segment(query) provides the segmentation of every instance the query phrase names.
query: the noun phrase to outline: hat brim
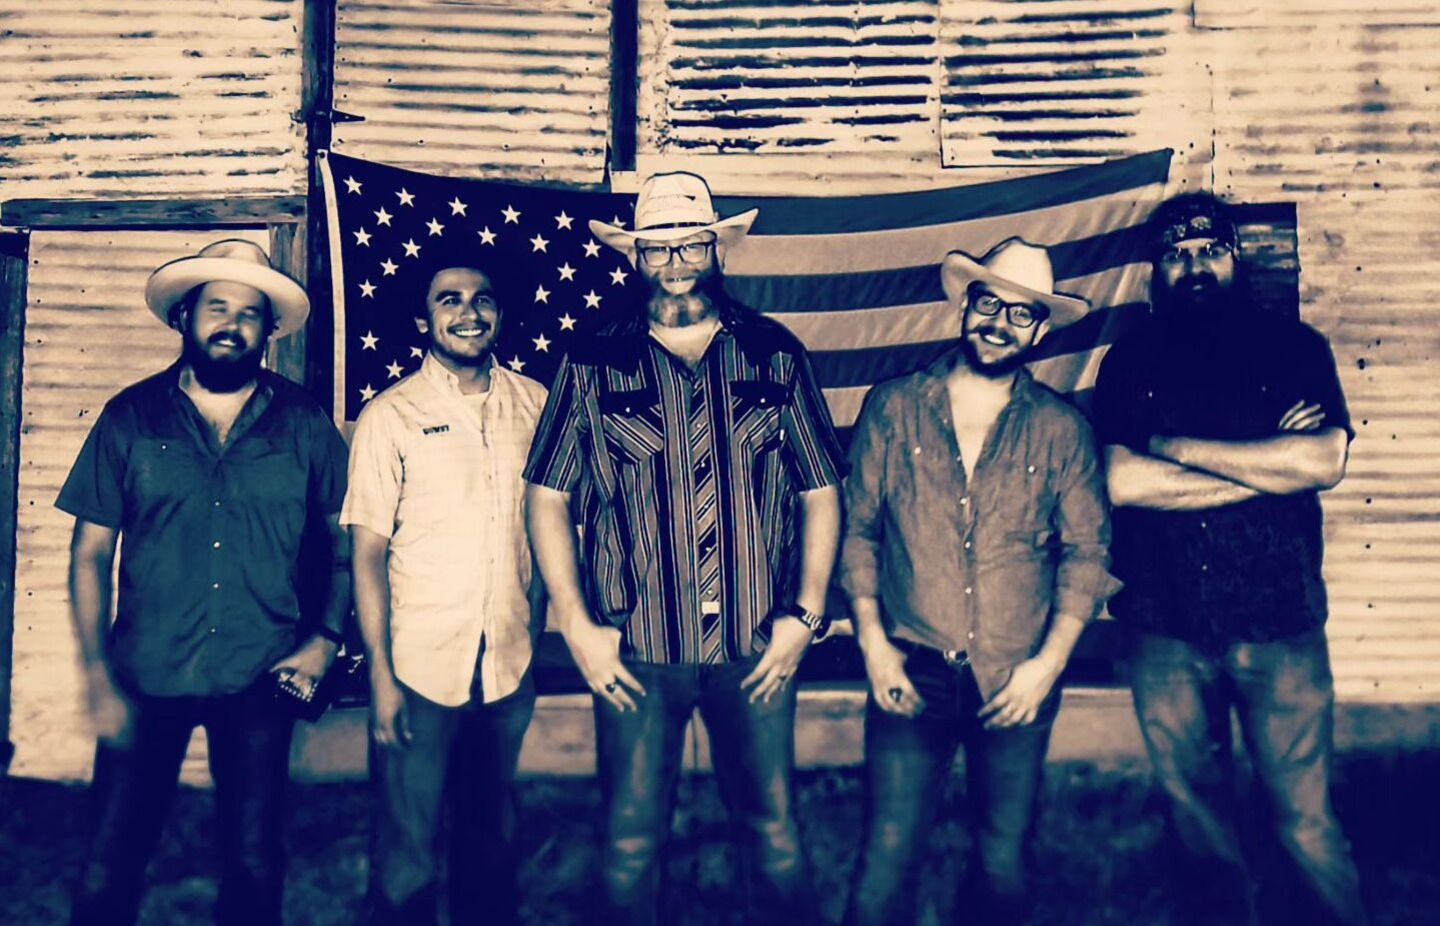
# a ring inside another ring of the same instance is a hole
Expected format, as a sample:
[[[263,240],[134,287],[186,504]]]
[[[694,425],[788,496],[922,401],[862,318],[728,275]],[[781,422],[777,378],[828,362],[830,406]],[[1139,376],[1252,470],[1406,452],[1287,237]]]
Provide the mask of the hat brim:
[[[942,281],[947,297],[954,301],[964,300],[970,283],[979,281],[1019,293],[1028,300],[1045,306],[1050,312],[1048,322],[1052,328],[1064,327],[1079,320],[1090,312],[1090,304],[1085,299],[1061,293],[1048,293],[1037,290],[995,274],[973,257],[960,251],[951,251],[943,260],[941,269]]]
[[[638,230],[630,230],[596,220],[590,220],[589,229],[601,242],[614,249],[633,256],[637,239],[660,242],[674,241],[705,231],[714,232],[717,236],[717,244],[732,246],[746,235],[758,215],[759,209],[753,208],[744,212],[705,225],[683,226]]]
[[[309,314],[310,304],[304,289],[291,278],[275,270],[247,261],[229,258],[186,257],[166,263],[151,274],[146,287],[146,302],[153,314],[168,326],[171,309],[194,287],[212,282],[235,282],[253,287],[266,295],[275,313],[277,326],[273,336],[282,337],[298,331],[304,324]]]

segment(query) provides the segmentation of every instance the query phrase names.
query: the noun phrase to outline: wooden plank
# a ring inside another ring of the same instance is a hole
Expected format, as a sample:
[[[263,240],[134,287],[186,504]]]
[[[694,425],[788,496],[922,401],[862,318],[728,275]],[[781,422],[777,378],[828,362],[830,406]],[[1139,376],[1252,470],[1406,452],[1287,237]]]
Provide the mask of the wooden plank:
[[[269,248],[272,265],[304,284],[306,277],[306,230],[304,225],[297,223],[271,225]],[[307,359],[308,321],[296,333],[270,341],[267,353],[267,362],[270,369],[301,385],[306,385],[309,375]]]
[[[612,53],[610,100],[610,170],[633,171],[636,165],[637,142],[636,119],[638,100],[638,40],[639,18],[638,0],[614,0],[612,7],[611,35]]]
[[[194,227],[241,226],[258,226],[302,220],[305,214],[306,197],[295,195],[275,197],[234,197],[219,199],[71,200],[12,200],[0,204],[0,226],[53,230],[64,229],[142,228],[147,227],[178,229]]]
[[[335,4],[329,0],[306,0],[303,49],[304,104],[307,129],[307,168],[310,179],[308,205],[303,243],[304,271],[296,276],[304,281],[311,304],[311,312],[305,330],[305,354],[307,374],[303,382],[324,408],[332,408],[334,383],[333,350],[334,315],[323,187],[316,161],[318,152],[330,149],[333,137],[334,69],[337,26]]]
[[[28,234],[0,233],[0,776],[7,770],[14,750],[10,737],[11,682],[13,673],[13,643],[18,497],[20,398],[27,284]]]

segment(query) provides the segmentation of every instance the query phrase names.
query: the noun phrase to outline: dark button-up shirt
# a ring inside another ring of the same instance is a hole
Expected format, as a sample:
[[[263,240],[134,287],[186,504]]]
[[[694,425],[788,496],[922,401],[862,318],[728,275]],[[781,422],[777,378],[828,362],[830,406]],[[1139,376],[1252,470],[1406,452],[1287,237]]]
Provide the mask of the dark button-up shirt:
[[[1323,555],[1322,512],[1316,491],[1286,495],[1264,495],[1237,504],[1192,511],[1163,511],[1128,506],[1115,510],[1113,553],[1116,571],[1127,585],[1110,607],[1113,613],[1138,629],[1179,638],[1213,650],[1237,642],[1265,642],[1305,632],[1325,622],[1328,605],[1321,570]],[[1101,441],[1145,452],[1151,434],[1231,441],[1255,440],[1276,436],[1282,415],[1299,400],[1322,405],[1325,426],[1350,430],[1349,415],[1329,346],[1323,336],[1303,323],[1253,310],[1233,309],[1198,318],[1174,314],[1158,315],[1114,345],[1103,363],[1095,391],[1096,427]]]
[[[953,353],[921,372],[878,385],[867,398],[850,447],[851,472],[846,482],[847,523],[841,578],[851,596],[878,598],[890,635],[939,649],[967,651],[986,696],[1003,686],[1012,667],[1037,652],[1055,614],[1091,621],[1118,585],[1106,569],[1109,517],[1090,427],[1078,411],[1022,370],[967,479],[955,432],[946,381],[956,359]]]
[[[58,507],[80,519],[121,531],[117,616],[109,638],[110,659],[120,679],[154,696],[215,695],[242,690],[297,644],[301,626],[302,579],[329,582],[330,561],[302,565],[301,547],[329,550],[325,519],[340,510],[345,488],[346,447],[328,417],[300,387],[263,370],[258,387],[234,423],[223,449],[193,403],[178,387],[178,365],[123,390],[108,403],[92,429],[57,500]]]
[[[690,370],[637,325],[599,337],[568,357],[557,374],[531,450],[525,479],[560,491],[577,493],[584,532],[582,575],[589,604],[597,618],[621,627],[627,657],[666,664],[742,659],[765,647],[772,608],[791,604],[799,577],[798,492],[839,484],[843,461],[825,403],[801,345],[784,327],[746,310],[730,310],[696,370]],[[708,549],[697,532],[697,480],[713,478],[719,577],[715,597],[701,601],[699,572]],[[692,445],[691,408],[707,410],[709,420],[703,446]],[[713,472],[695,466],[700,454],[708,455]]]

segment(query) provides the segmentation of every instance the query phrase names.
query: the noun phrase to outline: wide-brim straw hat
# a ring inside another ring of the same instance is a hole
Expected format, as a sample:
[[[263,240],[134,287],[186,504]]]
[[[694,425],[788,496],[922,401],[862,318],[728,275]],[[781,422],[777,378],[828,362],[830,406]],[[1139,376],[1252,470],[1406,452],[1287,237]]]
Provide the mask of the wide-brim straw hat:
[[[1053,329],[1079,321],[1090,311],[1090,305],[1085,299],[1055,291],[1055,281],[1053,265],[1046,248],[1029,243],[1018,237],[1011,237],[994,246],[982,257],[977,259],[962,251],[951,251],[943,260],[941,270],[943,286],[948,297],[957,302],[965,298],[970,284],[977,281],[1017,293],[1027,301],[1043,305],[1050,311],[1049,322]]]
[[[760,210],[754,208],[730,217],[721,218],[715,210],[707,182],[700,176],[685,171],[651,175],[642,185],[637,197],[633,230],[592,219],[588,224],[593,234],[606,245],[633,257],[637,239],[661,242],[678,240],[703,231],[714,231],[719,246],[732,246],[748,232]]]
[[[146,301],[149,308],[160,320],[168,325],[172,308],[194,287],[213,282],[233,282],[251,286],[267,296],[274,311],[277,327],[273,336],[282,337],[300,330],[308,317],[310,306],[306,292],[294,279],[272,267],[264,250],[253,242],[241,239],[225,239],[208,245],[195,256],[180,258],[164,264],[152,273],[146,285]]]

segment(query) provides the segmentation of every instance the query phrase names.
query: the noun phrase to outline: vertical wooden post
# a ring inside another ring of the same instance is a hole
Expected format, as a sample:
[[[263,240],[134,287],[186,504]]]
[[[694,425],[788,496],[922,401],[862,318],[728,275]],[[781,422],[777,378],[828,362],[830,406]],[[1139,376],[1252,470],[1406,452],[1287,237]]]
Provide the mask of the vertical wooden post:
[[[306,253],[306,226],[300,223],[276,223],[269,226],[269,251],[272,263],[278,269],[303,282],[307,276]],[[270,369],[302,385],[306,385],[310,375],[307,360],[307,344],[310,332],[308,324],[287,337],[270,341],[267,360]]]
[[[638,104],[638,31],[639,27],[638,0],[612,0],[610,115],[610,150],[609,170],[632,171],[636,169]]]
[[[0,523],[0,596],[0,777],[4,774],[13,755],[13,745],[9,739],[13,669],[14,597],[17,562],[18,472],[20,460],[21,382],[28,271],[29,232],[0,233]]]
[[[336,4],[331,0],[306,0],[304,19],[304,51],[302,113],[307,129],[308,194],[304,233],[301,237],[300,253],[304,256],[306,271],[303,278],[312,303],[304,348],[309,371],[304,383],[324,408],[331,408],[334,385],[333,356],[334,304],[329,267],[330,256],[325,226],[322,182],[316,153],[330,148],[332,137],[333,83]]]

